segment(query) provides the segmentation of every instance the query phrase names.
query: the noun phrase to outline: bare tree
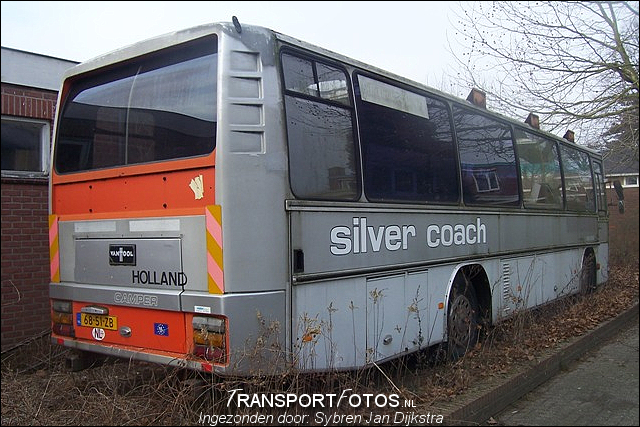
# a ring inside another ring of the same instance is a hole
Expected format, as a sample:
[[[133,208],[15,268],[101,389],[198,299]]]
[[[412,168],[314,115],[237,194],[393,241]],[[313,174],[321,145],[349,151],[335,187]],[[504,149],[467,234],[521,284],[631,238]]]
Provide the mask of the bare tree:
[[[485,91],[493,103],[491,109],[513,116],[514,110],[525,116],[530,112],[538,113],[543,129],[562,135],[569,128],[576,132],[578,142],[595,147],[601,148],[624,140],[630,153],[638,159],[638,105],[639,83],[638,45],[639,41],[638,2],[463,2],[455,26],[463,46],[451,51],[466,73],[450,77],[467,88],[472,86]]]

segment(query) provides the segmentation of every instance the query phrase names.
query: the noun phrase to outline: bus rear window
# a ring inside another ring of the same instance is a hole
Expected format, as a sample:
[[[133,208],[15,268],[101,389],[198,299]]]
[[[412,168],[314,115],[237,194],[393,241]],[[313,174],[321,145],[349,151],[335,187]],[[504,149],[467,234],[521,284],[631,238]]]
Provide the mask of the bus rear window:
[[[57,172],[67,173],[183,158],[208,154],[215,148],[217,83],[217,41],[215,37],[207,37],[153,54],[135,59],[122,65],[72,82],[69,93],[62,107],[54,164]]]

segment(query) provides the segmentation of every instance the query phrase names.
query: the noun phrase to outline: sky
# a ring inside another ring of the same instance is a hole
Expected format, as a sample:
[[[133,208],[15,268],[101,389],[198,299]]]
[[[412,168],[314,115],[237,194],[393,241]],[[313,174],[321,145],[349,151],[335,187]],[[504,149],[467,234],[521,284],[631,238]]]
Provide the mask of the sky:
[[[448,48],[455,36],[454,21],[458,2],[436,1],[429,2],[345,1],[336,2],[278,1],[205,1],[201,2],[123,1],[119,2],[99,1],[66,2],[62,1],[1,1],[1,45],[5,47],[80,62],[141,40],[203,24],[222,21],[230,22],[235,14],[241,23],[263,26],[364,62],[413,80],[440,89],[446,75],[453,75],[456,67],[454,59]]]

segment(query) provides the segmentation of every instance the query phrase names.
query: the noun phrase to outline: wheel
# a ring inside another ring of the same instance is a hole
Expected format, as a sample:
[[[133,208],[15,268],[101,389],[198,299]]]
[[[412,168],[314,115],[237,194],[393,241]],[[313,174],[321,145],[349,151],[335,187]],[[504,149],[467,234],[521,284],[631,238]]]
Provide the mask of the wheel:
[[[479,335],[479,312],[476,294],[469,280],[462,274],[455,279],[449,299],[448,318],[448,352],[451,359],[455,360],[463,356],[468,350],[473,348],[478,341]]]
[[[596,265],[595,256],[592,252],[584,255],[583,264],[580,273],[580,293],[583,295],[589,294],[595,290],[597,281],[596,274]]]

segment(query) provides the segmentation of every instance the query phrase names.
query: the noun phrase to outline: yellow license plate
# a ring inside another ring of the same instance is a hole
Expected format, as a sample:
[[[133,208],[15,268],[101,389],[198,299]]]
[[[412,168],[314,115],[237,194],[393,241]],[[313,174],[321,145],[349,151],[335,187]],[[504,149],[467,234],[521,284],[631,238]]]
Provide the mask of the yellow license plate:
[[[81,326],[87,327],[100,328],[112,330],[117,330],[117,318],[114,316],[108,316],[89,314],[85,313],[81,313]]]

